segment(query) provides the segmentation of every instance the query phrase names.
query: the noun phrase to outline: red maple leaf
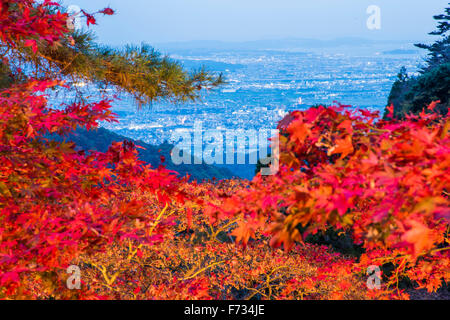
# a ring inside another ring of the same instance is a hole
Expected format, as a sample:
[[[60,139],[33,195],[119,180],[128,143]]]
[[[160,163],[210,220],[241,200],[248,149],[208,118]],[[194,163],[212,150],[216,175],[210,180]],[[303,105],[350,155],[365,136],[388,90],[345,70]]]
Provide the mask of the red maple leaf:
[[[388,117],[393,118],[394,116],[394,104],[391,104],[391,106],[387,107],[388,112],[389,110]]]
[[[96,20],[93,15],[92,15],[88,13],[83,10],[81,10],[82,12],[85,16],[87,20],[87,26],[89,26],[91,24],[95,25],[96,24]]]
[[[104,9],[98,12],[101,13],[105,15],[112,15],[116,12],[114,10],[108,7]]]

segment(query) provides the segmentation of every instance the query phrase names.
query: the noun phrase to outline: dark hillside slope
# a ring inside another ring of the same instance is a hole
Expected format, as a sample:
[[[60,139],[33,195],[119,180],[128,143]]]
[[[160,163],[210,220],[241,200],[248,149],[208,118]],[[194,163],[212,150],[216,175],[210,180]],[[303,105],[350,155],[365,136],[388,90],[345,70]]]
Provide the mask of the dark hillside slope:
[[[165,159],[164,165],[170,170],[178,172],[182,176],[189,174],[191,178],[200,181],[205,179],[209,180],[215,178],[219,180],[233,178],[233,174],[226,168],[220,168],[215,166],[203,164],[199,165],[173,165],[170,154],[174,146],[170,144],[166,143],[157,146],[151,145],[141,141],[136,141],[120,135],[101,127],[88,131],[85,129],[79,129],[71,135],[65,138],[65,140],[74,142],[79,149],[87,151],[92,150],[106,152],[112,143],[128,140],[146,149],[139,149],[139,158],[143,161],[150,164],[155,168],[162,164],[161,159],[162,155]],[[59,136],[54,139],[60,141],[64,139]]]

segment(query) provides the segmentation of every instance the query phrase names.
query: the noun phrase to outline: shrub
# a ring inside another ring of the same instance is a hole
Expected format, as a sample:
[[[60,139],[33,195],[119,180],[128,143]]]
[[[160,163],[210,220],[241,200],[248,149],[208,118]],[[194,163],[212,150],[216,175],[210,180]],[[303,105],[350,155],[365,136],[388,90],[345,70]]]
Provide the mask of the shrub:
[[[431,292],[449,280],[449,248],[448,232],[450,216],[448,195],[450,155],[448,131],[450,127],[450,120],[423,112],[418,116],[408,116],[405,121],[392,120],[394,109],[390,108],[389,120],[378,120],[378,114],[363,110],[352,111],[344,106],[326,108],[322,107],[293,112],[280,122],[281,136],[280,158],[281,166],[278,174],[270,177],[257,176],[249,186],[229,197],[224,197],[224,206],[214,207],[217,217],[243,216],[244,221],[233,234],[245,244],[258,232],[271,236],[271,244],[275,247],[282,245],[288,250],[312,234],[325,231],[331,227],[348,231],[353,235],[353,241],[365,249],[358,264],[361,272],[371,265],[381,266],[392,262],[396,269],[385,286],[386,292],[402,295],[397,283],[401,277],[406,276]],[[436,108],[434,102],[428,109]]]

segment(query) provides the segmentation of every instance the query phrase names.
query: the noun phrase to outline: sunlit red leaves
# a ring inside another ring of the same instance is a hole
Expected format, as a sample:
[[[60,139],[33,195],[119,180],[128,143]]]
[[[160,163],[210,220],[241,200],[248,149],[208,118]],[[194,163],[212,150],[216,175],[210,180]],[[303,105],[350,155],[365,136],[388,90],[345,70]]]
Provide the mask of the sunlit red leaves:
[[[389,106],[386,108],[389,112],[388,115],[389,118],[393,118],[394,116],[394,106],[393,104]]]
[[[94,25],[96,24],[96,20],[94,16],[93,15],[86,12],[86,11],[83,10],[81,11],[86,18],[86,23],[89,28],[89,25],[93,24]]]
[[[434,111],[436,107],[440,102],[441,104],[441,101],[439,100],[435,101],[433,101],[427,108],[427,110],[432,111]]]
[[[341,216],[348,211],[360,206],[357,202],[365,203],[365,197],[381,209],[366,207],[378,215],[382,213],[386,217],[387,210],[382,207],[388,197],[392,197],[391,203],[394,215],[414,203],[404,197],[407,196],[413,201],[419,201],[421,197],[427,197],[432,194],[436,194],[435,203],[440,203],[443,187],[442,182],[448,180],[449,162],[448,152],[443,152],[448,136],[437,137],[443,122],[436,124],[432,115],[427,118],[418,120],[411,117],[408,123],[380,122],[379,127],[371,127],[358,122],[358,118],[348,118],[339,116],[328,118],[332,113],[321,112],[324,119],[317,120],[317,110],[314,110],[313,115],[308,117],[321,129],[320,135],[327,136],[327,142],[321,145],[329,146],[328,155],[341,154],[340,160],[349,157],[345,162],[338,162],[333,166],[318,163],[314,172],[314,178],[309,177],[307,182],[297,181],[301,185],[310,185],[312,180],[318,189],[328,185],[332,186],[334,195],[328,195],[329,204],[324,203],[320,207],[330,211],[336,209]],[[300,136],[305,141],[304,124],[298,120],[293,120],[287,130],[290,141],[298,141]],[[423,243],[417,243],[415,250],[419,249],[423,251],[430,246]],[[367,140],[365,130],[378,131],[379,134],[371,134],[371,140]],[[324,134],[321,123],[329,123],[329,132]],[[310,196],[319,199],[320,193],[314,195],[314,189],[308,188]],[[430,178],[431,174],[438,179],[433,179],[434,189],[429,187]],[[309,110],[296,117],[306,120]],[[327,220],[334,223],[329,214],[323,212]],[[312,126],[309,135],[319,134]],[[435,208],[427,212],[430,219]],[[435,163],[444,163],[439,169]],[[334,127],[343,131],[333,131]],[[408,163],[404,161],[414,161],[415,163]],[[358,201],[347,201],[353,198]],[[402,213],[401,220],[406,216]],[[313,148],[309,152],[316,152]],[[411,240],[409,232],[407,238]],[[444,202],[448,201],[441,198]]]
[[[1,260],[0,271],[8,276],[2,277],[2,286],[11,297],[18,293],[19,279],[16,274],[31,280],[28,265],[34,260],[33,272],[52,272],[68,264],[81,253],[101,250],[101,246],[111,242],[132,239],[154,244],[163,240],[166,230],[174,225],[173,218],[162,217],[158,220],[157,214],[165,204],[184,200],[183,193],[178,188],[176,175],[161,168],[155,170],[139,161],[134,145],[126,142],[113,145],[107,153],[92,152],[88,155],[75,151],[73,144],[55,142],[48,138],[48,133],[67,133],[80,126],[87,128],[96,127],[99,120],[114,121],[108,100],[90,104],[71,104],[61,111],[48,107],[46,98],[37,94],[60,83],[56,81],[33,82],[16,86],[0,92],[0,128],[8,134],[0,135],[1,155],[0,195],[2,228],[0,232],[0,256],[10,258]],[[141,223],[137,226],[136,219],[141,219]],[[147,230],[153,230],[152,234],[146,234]]]
[[[347,134],[352,135],[353,133],[352,121],[350,120],[344,120],[336,127],[339,129],[344,129]]]
[[[246,246],[248,242],[251,237],[255,237],[255,230],[244,221],[240,221],[242,222],[239,222],[237,227],[232,231],[231,235],[232,235],[236,237],[236,242],[241,242]]]
[[[341,159],[345,158],[348,155],[354,152],[354,150],[352,142],[352,137],[348,134],[344,139],[340,139],[336,140],[335,145],[336,146],[334,146],[328,150],[328,156],[330,156],[336,154],[341,154]]]
[[[82,14],[84,15],[86,19],[86,23],[88,27],[91,25],[96,25],[97,23],[97,22],[94,15],[96,14],[91,14],[83,10],[81,10]],[[109,15],[110,16],[115,14],[114,10],[108,7],[97,12],[95,13],[100,13],[105,15]]]
[[[36,53],[38,49],[37,47],[37,43],[36,40],[26,40],[24,44],[26,48],[27,47],[31,47],[34,53]]]
[[[294,218],[290,217],[286,218],[279,216],[277,221],[272,224],[271,231],[274,234],[270,241],[270,245],[275,248],[280,248],[278,247],[283,246],[286,251],[290,251],[296,242],[302,241],[302,237],[297,227],[300,221]]]
[[[162,168],[154,169],[138,160],[136,148],[131,142],[114,143],[107,152],[76,152],[74,144],[51,141],[49,134],[66,134],[77,127],[94,128],[101,121],[115,121],[108,101],[69,104],[57,109],[50,107],[41,92],[62,84],[55,79],[44,81],[31,81],[0,92],[0,298],[47,298],[53,294],[58,298],[74,297],[61,288],[65,266],[83,256],[90,261],[110,259],[111,270],[97,268],[91,275],[91,284],[102,292],[82,291],[77,298],[103,298],[107,297],[193,299],[236,298],[224,287],[247,290],[262,299],[283,298],[347,298],[359,288],[351,286],[355,272],[374,263],[395,262],[397,269],[388,284],[395,285],[400,275],[407,275],[427,290],[435,290],[443,279],[448,282],[449,255],[448,244],[450,157],[449,119],[424,112],[419,116],[408,115],[404,121],[377,120],[378,113],[367,110],[350,110],[346,106],[312,108],[291,113],[280,122],[281,167],[278,175],[266,177],[257,176],[251,183],[232,181],[215,185],[180,182],[175,173]],[[66,14],[48,10],[57,4],[47,1],[39,5],[30,0],[13,0],[2,4],[0,12],[0,39],[14,49],[21,42],[37,54],[40,45],[52,45],[66,35]],[[354,239],[366,249],[358,264],[316,246],[296,245],[304,236],[330,227],[351,229]],[[247,246],[245,251],[217,239],[220,232]],[[120,286],[130,286],[126,293],[112,290],[114,274],[129,277],[117,280]],[[283,254],[268,248],[267,236],[271,236],[270,244],[274,247],[284,246],[290,253]],[[84,12],[88,25],[96,23],[94,15]],[[149,277],[146,268],[148,262],[158,277]],[[111,15],[113,10],[106,8],[96,13]],[[177,234],[186,234],[183,240],[173,241]],[[433,112],[438,102],[434,102],[426,109]],[[394,293],[401,299],[406,295],[398,290]],[[42,292],[33,291],[36,285],[44,288]],[[394,109],[390,106],[388,116],[393,117]],[[45,274],[58,275],[46,279]],[[125,259],[118,256],[125,251]],[[306,230],[301,235],[299,226]]]
[[[244,214],[250,211],[257,212],[259,216],[272,221],[271,244],[276,247],[283,245],[289,249],[299,238],[297,225],[307,226],[304,236],[330,226],[351,229],[355,240],[363,243],[368,254],[382,248],[377,260],[386,261],[397,255],[409,257],[400,266],[397,276],[414,266],[419,256],[430,258],[435,273],[443,271],[442,257],[434,257],[435,250],[448,252],[448,248],[437,249],[445,243],[444,237],[448,226],[448,187],[450,180],[449,117],[438,119],[435,114],[409,115],[404,121],[388,120],[375,120],[379,113],[363,110],[347,111],[344,106],[327,108],[321,107],[290,113],[279,125],[283,135],[280,140],[281,166],[278,175],[264,178],[256,177],[250,187],[241,192],[237,192],[225,202],[234,204],[226,209],[226,216]],[[263,206],[263,199],[270,195],[277,195],[276,206]],[[258,230],[265,229],[261,225]],[[395,111],[390,107],[391,114]]]
[[[51,45],[56,42],[68,31],[66,27],[67,14],[64,14],[59,11],[52,13],[50,9],[60,5],[54,2],[48,1],[38,4],[31,0],[12,0],[7,2],[2,2],[0,14],[0,39],[5,42],[15,47],[18,41],[25,41],[25,44],[32,47],[33,51],[37,52],[37,41],[42,41],[48,45]]]
[[[290,138],[293,142],[298,143],[304,143],[304,142],[306,138],[310,133],[309,124],[305,123],[301,120],[296,120],[292,122],[291,123],[287,129],[287,132],[290,134]]]
[[[114,13],[114,10],[108,7],[109,8],[105,8],[102,10],[98,12],[101,13],[105,15],[114,15],[115,11]]]
[[[405,222],[407,226],[407,231],[403,235],[401,239],[413,248],[413,255],[415,258],[421,253],[427,252],[435,246],[435,238],[432,233],[434,233],[429,228],[422,223],[418,221],[414,220],[410,220]]]

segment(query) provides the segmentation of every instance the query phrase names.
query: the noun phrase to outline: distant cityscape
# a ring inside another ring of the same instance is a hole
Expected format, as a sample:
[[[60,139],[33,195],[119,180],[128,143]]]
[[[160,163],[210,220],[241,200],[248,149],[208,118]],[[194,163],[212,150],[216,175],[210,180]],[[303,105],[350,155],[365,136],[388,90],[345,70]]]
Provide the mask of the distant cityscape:
[[[176,53],[171,57],[181,61],[187,69],[196,69],[206,65],[208,70],[223,73],[228,83],[223,87],[210,92],[204,92],[200,101],[192,103],[174,104],[167,102],[160,102],[138,109],[130,98],[125,97],[114,103],[114,111],[119,114],[120,123],[101,124],[106,128],[125,136],[152,144],[169,143],[175,129],[192,129],[195,121],[202,121],[205,129],[271,129],[276,127],[277,123],[287,112],[308,107],[317,104],[333,104],[335,100],[343,104],[380,110],[385,107],[390,89],[401,67],[405,66],[409,72],[416,72],[421,59],[418,54],[410,52],[404,54],[400,51],[388,54],[377,52],[370,54],[335,53],[272,51],[223,51],[199,52],[192,51]]]
[[[202,93],[199,101],[186,103],[156,102],[152,105],[139,108],[129,96],[119,95],[120,99],[113,102],[113,111],[119,115],[120,123],[102,123],[101,126],[118,134],[153,145],[158,145],[165,142],[177,143],[171,139],[175,130],[192,130],[196,121],[201,121],[204,129],[232,130],[239,129],[269,130],[276,128],[278,122],[290,111],[307,108],[318,104],[329,105],[337,102],[348,105],[382,111],[386,105],[390,90],[402,66],[406,67],[409,73],[416,73],[422,60],[421,52],[414,49],[413,43],[383,42],[364,42],[364,40],[345,39],[340,41],[323,42],[316,40],[308,40],[308,51],[288,46],[296,44],[281,42],[271,49],[270,43],[248,43],[244,45],[221,43],[222,47],[215,43],[204,42],[187,44],[169,44],[163,50],[170,52],[170,57],[179,61],[187,70],[196,70],[202,67],[216,73],[223,73],[228,84],[217,89]],[[90,99],[97,100],[102,96],[111,97],[117,93],[111,88],[105,90],[91,89],[90,85],[85,83],[75,83],[79,90],[87,91]],[[55,104],[70,101],[70,97],[59,95],[54,99]],[[270,47],[257,47],[263,45]]]
[[[277,123],[290,111],[305,109],[313,105],[329,105],[337,103],[379,111],[381,116],[386,105],[391,88],[402,66],[411,74],[416,74],[424,59],[411,43],[374,43],[370,42],[360,45],[356,42],[340,44],[333,42],[331,44],[313,41],[307,51],[296,48],[277,47],[273,48],[247,48],[228,44],[223,48],[206,48],[202,42],[191,47],[176,44],[174,48],[169,45],[165,50],[171,53],[170,57],[178,61],[188,70],[197,70],[203,67],[214,73],[223,73],[227,82],[226,85],[208,92],[202,92],[199,101],[185,103],[155,102],[151,105],[138,107],[132,98],[123,94],[118,94],[119,100],[113,101],[113,111],[118,115],[119,123],[101,123],[102,127],[122,136],[158,147],[166,143],[178,146],[185,141],[172,139],[179,136],[180,130],[193,132],[195,122],[201,122],[203,131],[216,130],[224,132],[228,130],[244,130],[243,137],[248,130],[266,131],[277,128]],[[75,83],[74,85],[93,101],[97,101],[102,97],[111,98],[118,93],[112,88],[98,90],[85,83]],[[256,166],[248,161],[243,165],[215,164],[228,170],[238,177],[252,179],[255,173]],[[244,150],[246,159],[250,159],[258,151],[249,147]],[[71,101],[70,97],[60,93],[54,103]],[[236,148],[236,153],[240,154],[242,149]],[[204,148],[208,142],[202,141]],[[191,154],[195,157],[193,148]]]

